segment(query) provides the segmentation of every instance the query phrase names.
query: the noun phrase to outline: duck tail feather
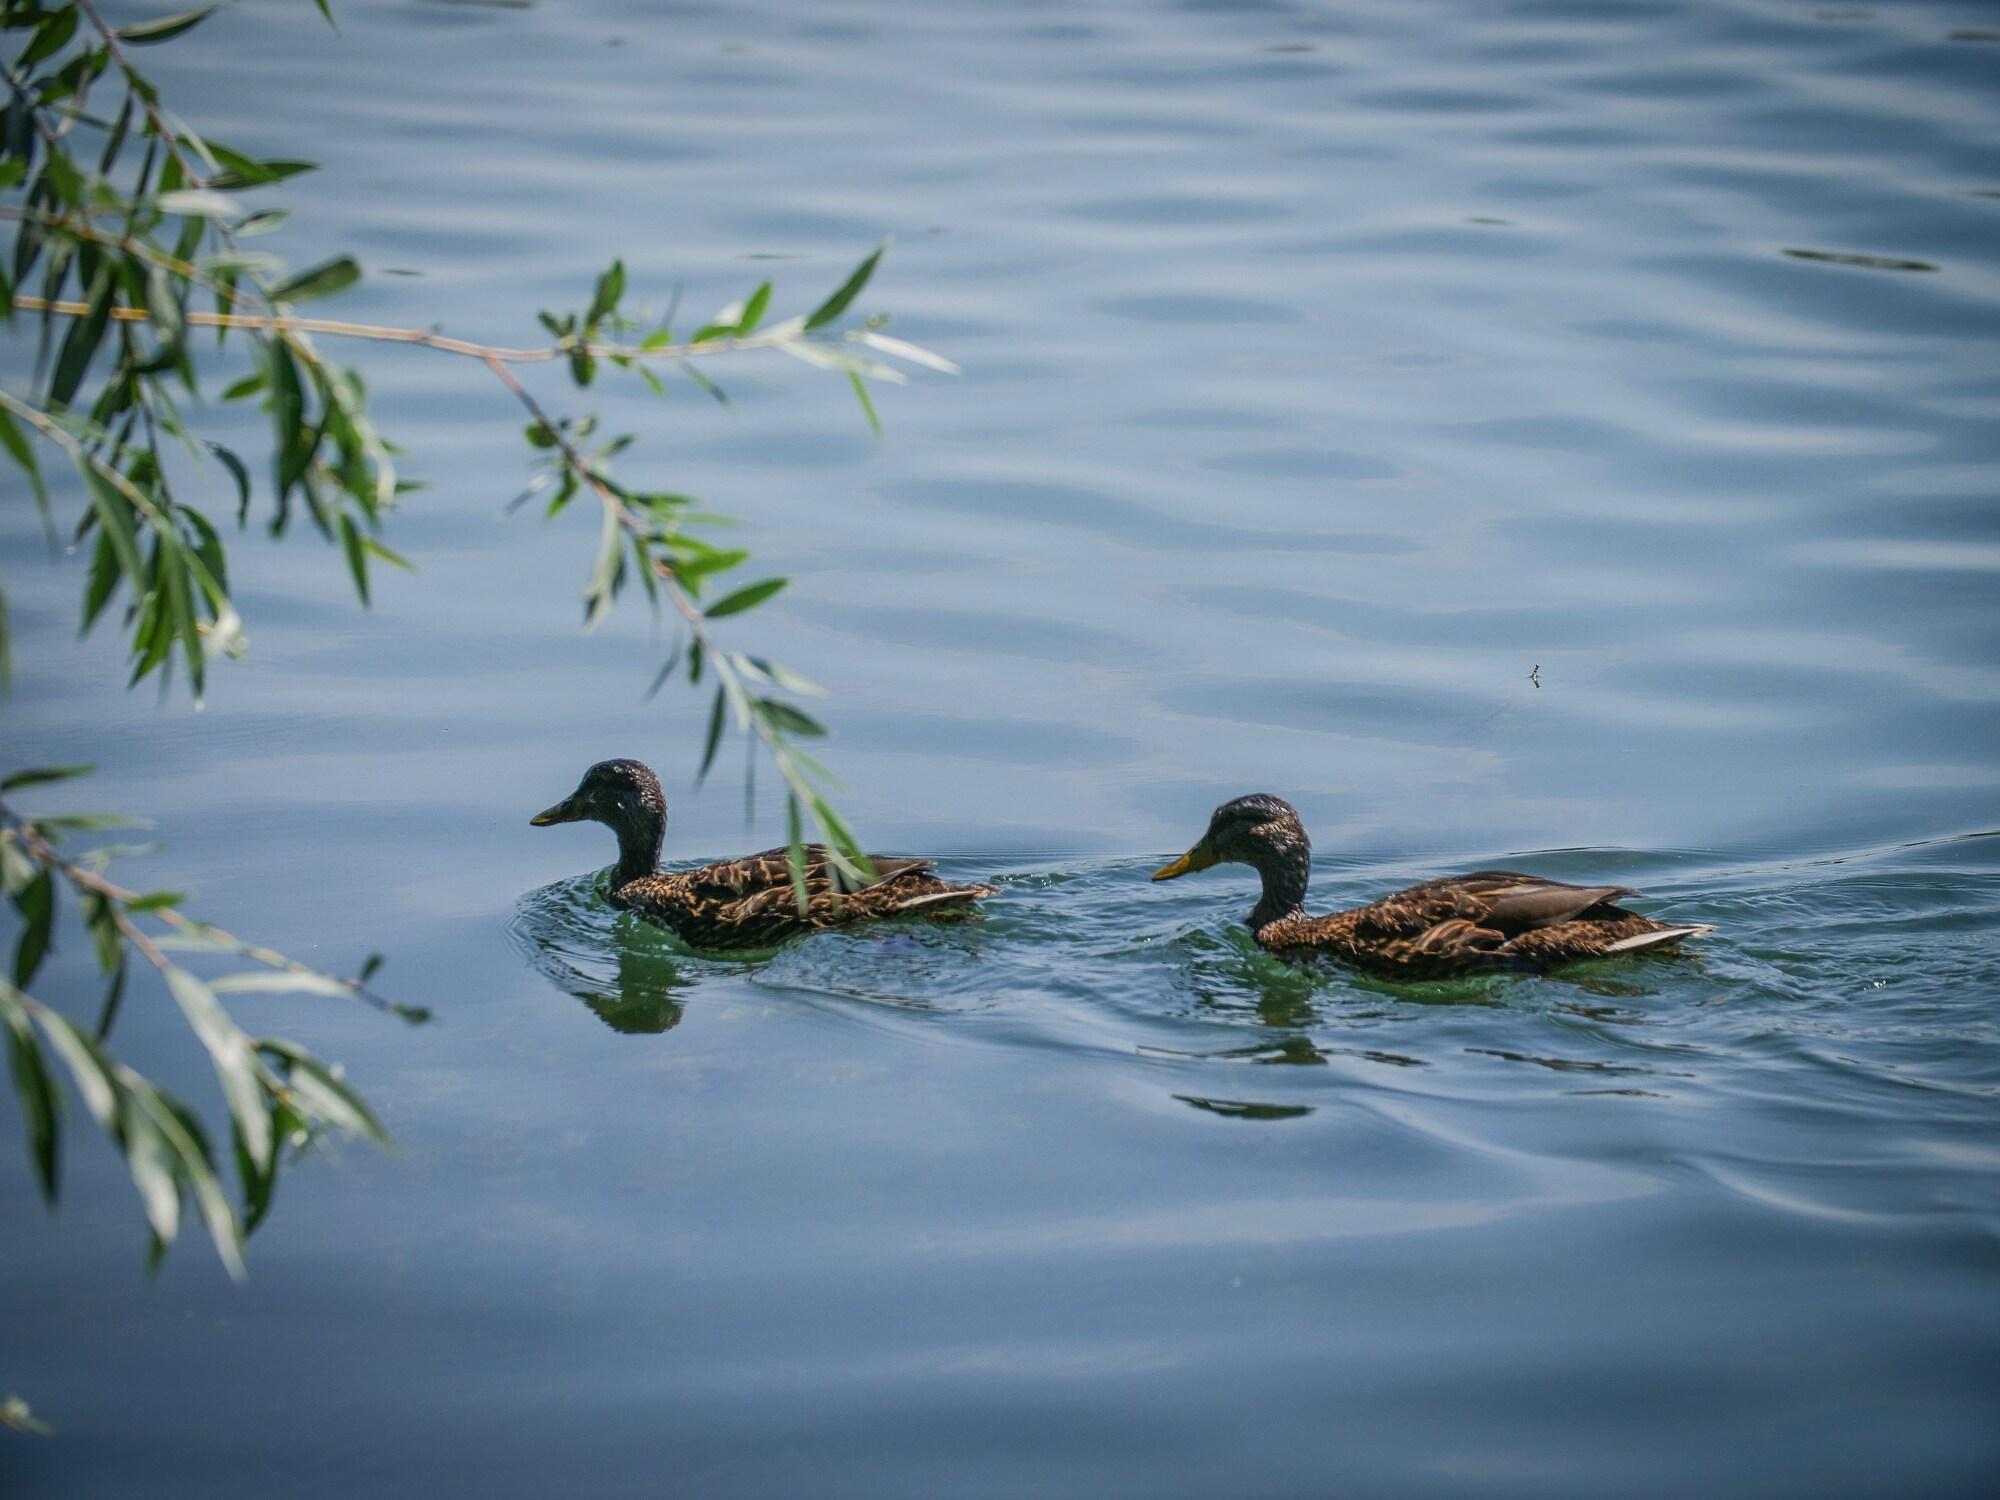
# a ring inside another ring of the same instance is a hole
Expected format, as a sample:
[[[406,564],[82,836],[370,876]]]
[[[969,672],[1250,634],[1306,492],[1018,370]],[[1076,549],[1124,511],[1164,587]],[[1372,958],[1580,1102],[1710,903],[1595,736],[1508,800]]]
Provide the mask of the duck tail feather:
[[[997,894],[999,888],[989,885],[968,885],[920,894],[899,900],[889,909],[896,912],[908,912],[937,907],[969,904],[981,898]]]
[[[1677,943],[1687,938],[1708,935],[1717,929],[1711,924],[1688,924],[1642,933],[1609,943],[1604,950],[1607,954],[1636,952]]]

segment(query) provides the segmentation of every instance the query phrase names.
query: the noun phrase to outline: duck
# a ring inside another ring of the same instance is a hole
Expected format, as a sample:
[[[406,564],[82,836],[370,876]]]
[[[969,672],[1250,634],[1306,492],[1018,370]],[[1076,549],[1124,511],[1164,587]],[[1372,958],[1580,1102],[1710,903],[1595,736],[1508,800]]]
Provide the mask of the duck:
[[[582,821],[603,822],[617,835],[619,855],[608,894],[612,904],[673,932],[691,947],[717,949],[770,947],[797,935],[885,917],[956,913],[999,890],[990,884],[948,882],[935,875],[934,860],[870,855],[875,879],[857,888],[839,889],[824,845],[804,846],[806,900],[802,909],[792,882],[788,845],[669,874],[659,864],[667,819],[667,802],[657,776],[641,761],[621,758],[594,763],[568,797],[528,820],[535,827]]]
[[[1483,870],[1433,879],[1390,894],[1368,905],[1315,916],[1304,909],[1311,861],[1310,839],[1295,808],[1278,796],[1252,793],[1218,806],[1203,837],[1181,857],[1153,873],[1153,881],[1170,880],[1223,863],[1249,864],[1262,877],[1261,897],[1246,919],[1257,944],[1275,954],[1303,957],[1322,953],[1378,974],[1415,979],[1445,978],[1508,970],[1548,971],[1581,961],[1667,948],[1716,930],[1710,925],[1660,922],[1617,904],[1636,890],[1616,885],[1579,886],[1506,870]]]

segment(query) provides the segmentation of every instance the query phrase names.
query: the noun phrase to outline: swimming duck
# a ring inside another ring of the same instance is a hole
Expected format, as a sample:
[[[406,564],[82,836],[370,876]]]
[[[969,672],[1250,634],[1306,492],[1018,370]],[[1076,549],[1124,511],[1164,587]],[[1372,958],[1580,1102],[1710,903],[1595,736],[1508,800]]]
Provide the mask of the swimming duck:
[[[1166,880],[1231,861],[1256,868],[1262,880],[1262,896],[1246,920],[1260,946],[1280,954],[1324,953],[1378,972],[1412,978],[1432,978],[1512,969],[1547,970],[1578,961],[1669,946],[1715,930],[1706,924],[1664,924],[1614,904],[1635,891],[1627,887],[1569,885],[1526,874],[1489,870],[1431,880],[1389,895],[1367,906],[1312,917],[1303,906],[1310,870],[1310,842],[1295,808],[1277,796],[1255,793],[1217,807],[1204,836],[1183,856],[1154,873],[1153,880]]]
[[[529,819],[534,827],[586,820],[607,824],[617,835],[620,855],[609,894],[612,903],[671,930],[691,946],[706,948],[766,947],[800,933],[901,914],[940,914],[997,893],[995,885],[947,883],[933,873],[934,861],[870,855],[876,878],[863,888],[835,891],[824,845],[805,846],[806,908],[800,909],[792,883],[786,846],[677,873],[661,873],[659,862],[667,815],[666,799],[655,773],[637,760],[615,759],[592,765],[570,797]]]

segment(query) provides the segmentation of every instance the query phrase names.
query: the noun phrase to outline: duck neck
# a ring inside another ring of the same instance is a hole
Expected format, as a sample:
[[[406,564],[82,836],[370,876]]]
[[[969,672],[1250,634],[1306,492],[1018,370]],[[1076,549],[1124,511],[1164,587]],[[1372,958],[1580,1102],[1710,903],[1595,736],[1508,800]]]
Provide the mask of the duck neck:
[[[614,889],[641,878],[657,873],[664,832],[664,819],[642,807],[633,818],[615,826],[619,847],[619,858],[614,877]]]
[[[1283,849],[1261,850],[1253,865],[1261,877],[1262,893],[1259,901],[1246,920],[1254,931],[1276,921],[1303,914],[1310,869],[1310,848],[1299,846]]]

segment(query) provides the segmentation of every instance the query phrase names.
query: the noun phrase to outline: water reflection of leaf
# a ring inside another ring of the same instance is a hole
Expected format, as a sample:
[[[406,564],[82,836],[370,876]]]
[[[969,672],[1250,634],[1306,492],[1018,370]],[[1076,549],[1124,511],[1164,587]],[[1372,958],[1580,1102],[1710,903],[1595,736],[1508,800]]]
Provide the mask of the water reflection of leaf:
[[[1526,1063],[1558,1072],[1582,1072],[1609,1075],[1648,1074],[1658,1070],[1638,1065],[1609,1063],[1602,1061],[1541,1056],[1509,1050],[1475,1047],[1465,1049],[1471,1053],[1496,1057],[1511,1062]]]
[[[1854,253],[1824,251],[1796,248],[1785,248],[1782,253],[1795,259],[1859,268],[1909,272],[1935,272],[1941,268],[1933,264],[1915,260]]]
[[[1253,1101],[1224,1100],[1176,1093],[1173,1097],[1196,1108],[1230,1118],[1268,1120],[1279,1120],[1303,1117],[1314,1112],[1313,1106],[1285,1105]]]

